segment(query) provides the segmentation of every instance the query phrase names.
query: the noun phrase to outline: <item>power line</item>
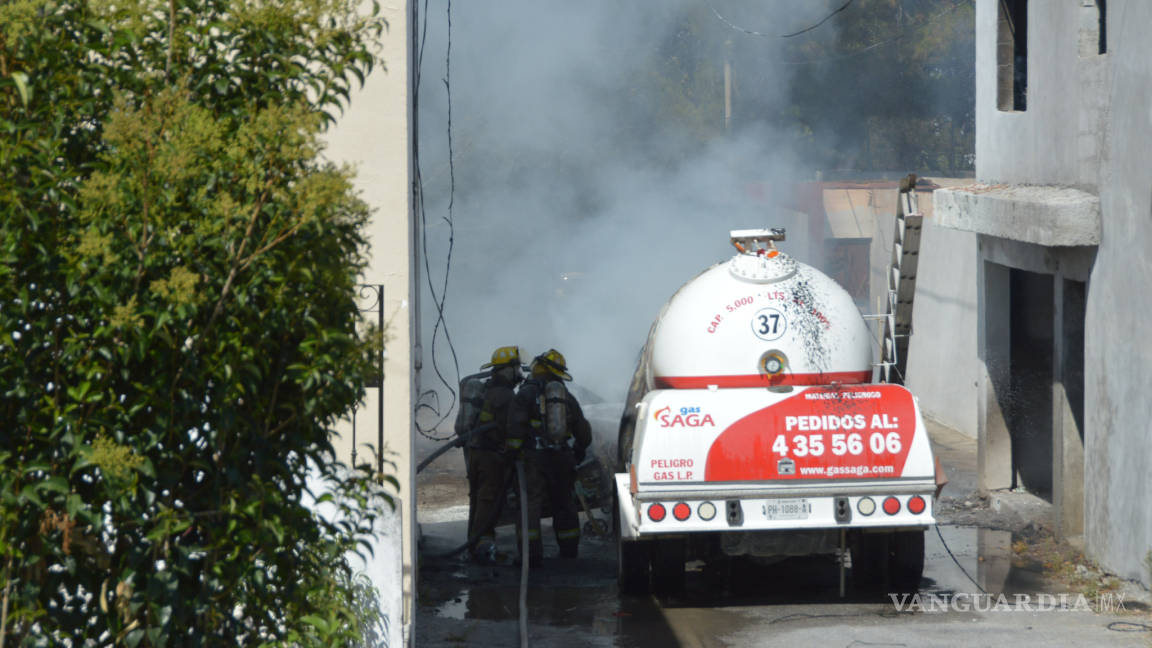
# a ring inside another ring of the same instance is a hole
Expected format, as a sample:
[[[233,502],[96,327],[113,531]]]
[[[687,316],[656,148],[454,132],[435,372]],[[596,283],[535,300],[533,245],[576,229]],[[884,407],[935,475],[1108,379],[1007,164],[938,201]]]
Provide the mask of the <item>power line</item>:
[[[444,220],[449,227],[448,247],[443,284],[438,295],[432,279],[428,251],[427,223],[421,166],[417,147],[415,166],[421,225],[421,241],[426,279],[437,314],[433,332],[430,353],[435,374],[451,395],[451,400],[447,408],[441,410],[438,392],[430,389],[419,394],[414,411],[417,415],[421,410],[429,410],[437,418],[436,422],[426,428],[416,419],[416,428],[424,437],[437,441],[444,441],[452,435],[438,437],[428,433],[447,419],[456,399],[455,382],[449,382],[442,372],[437,359],[437,341],[442,328],[450,350],[457,381],[460,377],[457,357],[444,313],[446,303],[454,242],[454,229],[453,212],[455,187],[452,142],[451,85],[451,0],[447,4],[447,24],[446,75],[443,81],[447,91],[448,113],[448,137],[450,180],[450,188],[448,210]],[[417,59],[413,105],[417,111],[421,83],[423,54],[427,35],[428,0],[424,0],[424,20]],[[418,131],[415,138],[419,141]]]
[[[779,36],[751,30],[735,25],[717,11],[713,5],[709,3],[709,8],[716,18],[733,30],[749,35],[760,37],[777,37]]]
[[[895,43],[912,33],[933,24],[948,14],[965,5],[971,4],[972,0],[962,0],[932,16],[923,22],[915,25],[896,36],[885,40],[877,41],[859,49],[839,55],[815,59],[788,61],[780,61],[781,65],[806,65],[840,61],[854,58],[872,50]]]
[[[946,9],[942,10],[925,21],[916,25],[894,37],[871,43],[859,49],[838,55],[814,59],[809,59],[786,61],[779,61],[780,65],[807,65],[841,61],[851,59],[876,49],[898,42],[910,33],[933,24],[941,18],[964,5],[970,4],[972,0],[961,0]],[[779,35],[769,34],[748,29],[734,24],[722,15],[709,2],[709,8],[716,18],[733,30],[752,36],[772,38],[787,38],[811,31],[845,9],[851,4],[851,0],[817,23],[803,30],[789,34]]]
[[[789,38],[803,34],[813,30],[819,27],[836,15],[848,8],[854,0],[847,0],[843,5],[826,16],[818,22],[808,27],[798,31],[786,34],[780,35],[771,34],[755,31],[736,25],[719,13],[710,2],[708,6],[711,11],[719,20],[732,29],[752,36],[774,38]]]
[[[846,9],[852,4],[853,0],[847,0],[847,2],[839,8],[835,10],[823,19],[809,27],[793,33],[782,35],[781,38],[788,38],[803,34],[813,30],[819,27],[833,17]]]

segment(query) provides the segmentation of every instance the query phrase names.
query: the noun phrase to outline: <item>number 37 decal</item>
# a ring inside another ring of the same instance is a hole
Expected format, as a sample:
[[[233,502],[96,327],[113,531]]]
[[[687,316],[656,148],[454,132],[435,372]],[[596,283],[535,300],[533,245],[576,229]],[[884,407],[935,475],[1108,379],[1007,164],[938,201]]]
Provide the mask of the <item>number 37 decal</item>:
[[[751,321],[751,327],[754,334],[759,338],[766,341],[775,341],[785,334],[788,324],[784,314],[776,308],[767,307],[761,309],[754,314]]]

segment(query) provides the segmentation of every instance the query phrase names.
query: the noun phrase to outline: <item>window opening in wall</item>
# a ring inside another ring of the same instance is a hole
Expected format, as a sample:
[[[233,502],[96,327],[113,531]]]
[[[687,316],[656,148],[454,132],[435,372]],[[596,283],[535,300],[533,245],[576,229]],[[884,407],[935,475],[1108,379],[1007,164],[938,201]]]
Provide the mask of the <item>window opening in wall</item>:
[[[999,0],[999,9],[997,56],[997,100],[999,109],[1005,111],[1026,111],[1027,95],[1027,0]]]
[[[1098,31],[1098,54],[1105,54],[1107,50],[1106,25],[1107,25],[1106,16],[1106,0],[1096,0],[1097,9]]]
[[[1085,58],[1105,54],[1107,50],[1106,21],[1106,0],[1081,0],[1080,19],[1080,32],[1079,53],[1081,58]]]

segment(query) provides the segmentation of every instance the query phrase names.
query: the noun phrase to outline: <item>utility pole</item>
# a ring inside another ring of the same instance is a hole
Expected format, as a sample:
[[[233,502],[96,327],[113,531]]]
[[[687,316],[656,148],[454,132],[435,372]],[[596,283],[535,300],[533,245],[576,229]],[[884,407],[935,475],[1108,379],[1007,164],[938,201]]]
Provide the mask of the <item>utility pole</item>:
[[[731,118],[731,40],[726,42],[725,50],[724,71],[724,129],[726,133],[730,130]]]

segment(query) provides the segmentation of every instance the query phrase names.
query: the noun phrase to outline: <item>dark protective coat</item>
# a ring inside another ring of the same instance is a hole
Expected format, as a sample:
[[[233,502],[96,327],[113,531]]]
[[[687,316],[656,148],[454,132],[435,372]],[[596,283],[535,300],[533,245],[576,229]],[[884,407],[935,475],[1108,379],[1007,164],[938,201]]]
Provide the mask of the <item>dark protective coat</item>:
[[[495,528],[507,483],[510,464],[508,456],[505,452],[509,414],[515,393],[512,383],[497,372],[487,383],[477,424],[478,428],[493,424],[490,428],[474,434],[467,442],[466,452],[470,482],[470,503],[472,507],[469,524],[469,539],[477,538],[477,551],[486,551],[495,541]]]
[[[562,445],[549,442],[545,428],[544,397],[545,382],[534,378],[523,383],[509,413],[509,446],[521,445],[524,452],[527,487],[528,531],[531,558],[542,557],[542,539],[540,533],[540,515],[546,497],[553,514],[553,527],[562,557],[575,557],[578,552],[580,529],[574,490],[576,476],[575,465],[582,460],[591,442],[591,428],[574,396],[568,391],[566,399],[567,418],[566,423],[567,437]]]

